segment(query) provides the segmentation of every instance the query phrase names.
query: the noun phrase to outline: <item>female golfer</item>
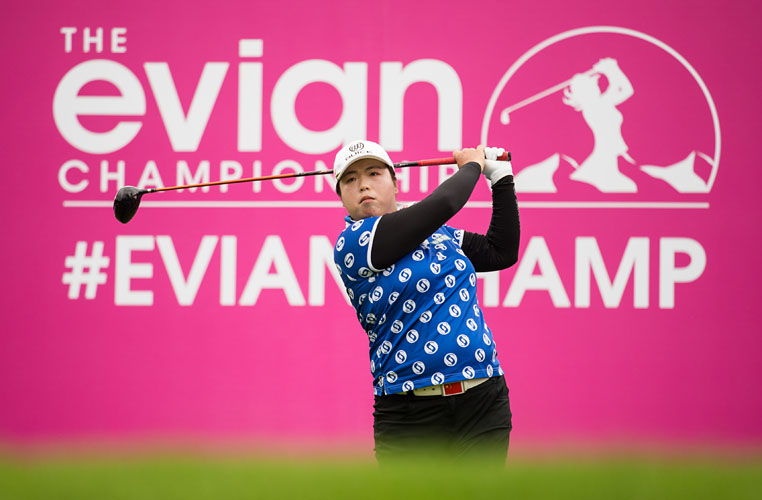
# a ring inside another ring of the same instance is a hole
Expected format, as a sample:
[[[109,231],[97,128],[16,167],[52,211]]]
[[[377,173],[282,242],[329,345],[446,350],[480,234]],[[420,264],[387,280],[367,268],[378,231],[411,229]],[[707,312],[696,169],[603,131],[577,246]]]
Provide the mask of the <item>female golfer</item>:
[[[565,89],[563,102],[581,113],[586,123],[592,131],[594,139],[593,151],[569,177],[574,180],[591,184],[602,192],[637,192],[637,186],[635,182],[619,171],[618,160],[620,156],[633,165],[635,162],[628,153],[628,147],[622,135],[623,114],[616,108],[635,93],[629,80],[619,67],[617,61],[611,58],[605,58],[593,65],[593,74],[578,74],[573,77],[569,88]],[[605,75],[609,83],[605,92],[601,93],[598,83],[599,75]]]
[[[338,193],[347,212],[347,226],[337,239],[333,255],[360,323],[368,335],[371,373],[374,379],[374,432],[376,456],[379,462],[423,451],[426,444],[455,457],[478,455],[504,464],[508,446],[511,421],[508,393],[491,330],[486,323],[477,300],[476,272],[504,269],[517,262],[519,239],[519,218],[510,162],[486,161],[484,147],[454,151],[459,170],[423,200],[407,208],[398,208],[396,200],[398,189],[392,161],[380,145],[369,141],[353,141],[337,153],[334,169]],[[493,215],[486,236],[448,227],[445,223],[465,205],[483,170],[492,185]],[[488,153],[494,160],[501,151],[488,147]]]

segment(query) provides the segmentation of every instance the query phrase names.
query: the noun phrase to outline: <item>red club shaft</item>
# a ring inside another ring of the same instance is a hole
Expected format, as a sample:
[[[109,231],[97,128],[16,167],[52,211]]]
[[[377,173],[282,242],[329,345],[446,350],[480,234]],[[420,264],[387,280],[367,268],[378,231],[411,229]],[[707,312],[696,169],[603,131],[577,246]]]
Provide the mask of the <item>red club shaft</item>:
[[[175,186],[147,189],[148,193],[194,188],[221,185],[270,180],[332,174],[334,170],[320,170],[318,171],[313,171],[285,174],[255,177],[239,179]],[[427,166],[453,164],[457,163],[453,157],[442,158],[422,160],[413,162],[402,162],[393,164],[395,168],[401,168]],[[506,152],[497,160],[510,161],[511,157],[510,152]]]

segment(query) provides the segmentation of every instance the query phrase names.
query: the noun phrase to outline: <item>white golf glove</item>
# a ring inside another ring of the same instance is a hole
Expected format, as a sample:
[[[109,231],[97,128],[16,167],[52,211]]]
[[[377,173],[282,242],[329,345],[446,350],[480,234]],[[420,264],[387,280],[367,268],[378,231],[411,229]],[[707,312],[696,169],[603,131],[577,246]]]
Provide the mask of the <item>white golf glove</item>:
[[[485,165],[483,171],[483,173],[488,180],[491,187],[502,178],[513,174],[510,161],[498,161],[497,158],[505,153],[504,148],[486,147],[484,148],[485,156]]]

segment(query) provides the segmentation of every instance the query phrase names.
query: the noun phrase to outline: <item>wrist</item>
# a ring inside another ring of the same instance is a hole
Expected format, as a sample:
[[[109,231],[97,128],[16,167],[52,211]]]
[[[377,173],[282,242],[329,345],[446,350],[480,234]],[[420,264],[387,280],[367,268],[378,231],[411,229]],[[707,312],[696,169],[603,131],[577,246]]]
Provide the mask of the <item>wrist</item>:
[[[486,160],[483,172],[485,176],[489,181],[491,187],[496,183],[503,178],[513,174],[511,163],[508,161]]]

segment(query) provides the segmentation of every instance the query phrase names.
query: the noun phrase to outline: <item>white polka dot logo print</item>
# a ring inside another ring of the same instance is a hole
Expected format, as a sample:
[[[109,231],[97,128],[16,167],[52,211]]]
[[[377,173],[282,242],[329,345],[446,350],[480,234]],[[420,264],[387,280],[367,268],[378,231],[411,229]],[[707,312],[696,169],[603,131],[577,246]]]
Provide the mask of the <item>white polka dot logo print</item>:
[[[381,351],[383,354],[387,354],[391,352],[392,346],[391,342],[387,341],[384,341],[381,346]]]
[[[395,354],[394,358],[397,363],[397,364],[401,364],[405,362],[407,359],[407,354],[404,350],[400,350],[395,353]]]
[[[425,257],[425,253],[421,250],[415,250],[412,255],[413,260],[416,261],[422,261]]]
[[[398,278],[400,282],[406,282],[410,279],[412,275],[412,271],[409,268],[405,268],[400,271]]]
[[[408,391],[412,391],[415,387],[413,382],[411,381],[405,381],[402,386],[402,391],[406,392]]]
[[[389,304],[390,305],[394,303],[397,299],[399,296],[399,292],[392,292],[390,295],[388,300]]]
[[[475,273],[471,273],[469,277],[469,281],[472,287],[475,286],[476,286],[476,277]]]
[[[386,380],[390,383],[394,383],[396,382],[398,377],[396,373],[393,371],[389,371],[386,375]]]
[[[359,238],[359,242],[360,246],[367,246],[370,240],[371,235],[371,231],[364,231]]]
[[[358,229],[363,225],[364,221],[363,219],[362,221],[358,221],[353,224],[352,223],[351,229],[352,231],[356,231]]]
[[[483,340],[486,345],[489,346],[493,343],[492,342],[489,335],[486,333],[484,333],[483,336]]]
[[[358,271],[358,273],[361,277],[366,278],[370,277],[373,273],[370,269],[365,267],[361,267]]]
[[[375,302],[379,300],[383,297],[383,288],[380,286],[376,286],[378,287],[375,287],[370,296],[370,300],[371,302]]]
[[[452,317],[458,317],[461,315],[461,311],[459,307],[457,305],[453,304],[449,307],[449,312]]]
[[[444,382],[445,378],[443,374],[440,372],[435,372],[431,377],[431,381],[432,385],[440,385]]]
[[[354,256],[352,253],[348,253],[345,257],[344,260],[344,264],[347,268],[351,268],[353,266],[354,262]]]
[[[399,320],[395,320],[392,324],[391,329],[392,333],[398,334],[402,332],[404,328],[404,327],[403,323]]]
[[[440,292],[436,294],[435,295],[433,299],[436,304],[440,304],[444,303],[445,299],[445,297],[443,293]]]
[[[465,302],[466,302],[470,299],[470,295],[468,291],[464,288],[459,289],[459,295],[461,300]]]
[[[455,286],[456,282],[456,278],[452,275],[447,275],[444,280],[445,284],[448,288],[452,288]]]
[[[470,366],[466,366],[462,371],[463,376],[467,379],[473,379],[475,376],[475,370]]]
[[[462,259],[459,259],[455,260],[455,267],[460,271],[464,271],[466,268],[466,264]]]
[[[437,332],[441,335],[447,335],[450,333],[451,329],[450,325],[446,322],[440,322],[437,326]]]
[[[428,354],[435,354],[438,350],[438,346],[437,342],[433,341],[427,341],[424,345],[424,351]]]
[[[435,262],[430,265],[430,269],[433,274],[438,275],[441,271],[441,265]]]
[[[436,254],[437,259],[440,261],[446,260],[446,256],[440,252],[438,251]]]
[[[375,314],[371,313],[369,313],[366,317],[365,319],[368,324],[375,324],[376,322],[376,318]]]
[[[475,351],[475,359],[480,363],[484,361],[486,357],[485,351],[480,348]]]
[[[463,348],[468,347],[470,343],[470,340],[467,335],[463,334],[459,334],[456,340],[458,345]]]
[[[423,293],[427,292],[430,288],[430,282],[426,279],[420,279],[416,284],[416,288],[418,292]]]
[[[492,365],[488,365],[487,368],[487,375],[488,377],[492,377],[494,373],[494,369]]]
[[[419,375],[425,372],[425,365],[423,362],[419,361],[415,361],[412,366],[412,369],[414,373]]]
[[[478,329],[478,325],[474,319],[470,318],[469,318],[466,323],[467,326],[470,330],[475,331]]]
[[[393,264],[387,268],[383,270],[383,275],[387,277],[391,275],[393,272],[395,268],[395,264]]]
[[[428,323],[432,318],[432,314],[429,310],[425,311],[420,315],[419,320],[423,323]]]
[[[406,313],[411,313],[415,310],[416,306],[416,302],[411,299],[407,299],[403,304],[403,311]]]
[[[415,331],[414,329],[407,332],[406,337],[407,342],[412,344],[416,342],[419,338],[419,334],[416,329]]]
[[[444,357],[444,361],[447,366],[453,366],[458,363],[457,362],[457,356],[453,353],[447,353]]]
[[[336,244],[336,250],[340,252],[343,248],[345,243],[345,239],[342,235],[342,237],[340,237]]]

